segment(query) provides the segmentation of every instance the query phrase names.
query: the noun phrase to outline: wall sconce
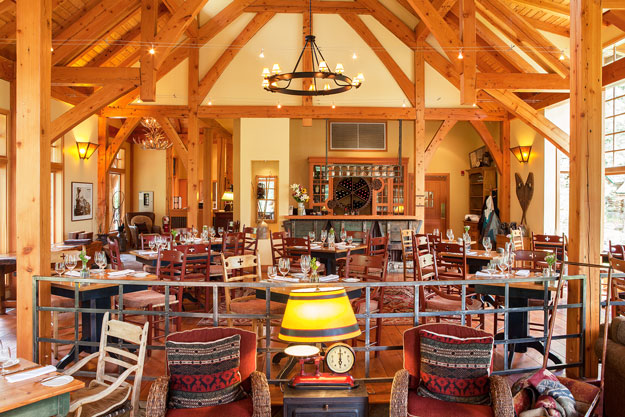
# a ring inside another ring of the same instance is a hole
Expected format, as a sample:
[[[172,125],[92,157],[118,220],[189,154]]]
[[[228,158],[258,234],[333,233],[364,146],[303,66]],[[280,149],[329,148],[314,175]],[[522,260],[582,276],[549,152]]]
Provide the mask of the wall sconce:
[[[77,140],[76,144],[79,158],[85,160],[90,158],[95,151],[99,146],[99,144],[97,144],[89,142],[78,142]]]
[[[531,146],[517,146],[509,149],[511,150],[511,151],[515,156],[519,162],[523,163],[527,163],[529,160],[531,153]]]

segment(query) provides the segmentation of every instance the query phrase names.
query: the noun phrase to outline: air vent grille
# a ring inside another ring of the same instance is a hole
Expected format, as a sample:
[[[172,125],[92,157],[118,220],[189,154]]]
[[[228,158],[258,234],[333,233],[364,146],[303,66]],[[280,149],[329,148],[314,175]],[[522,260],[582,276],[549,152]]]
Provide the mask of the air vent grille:
[[[386,150],[386,124],[381,122],[379,123],[365,123],[343,122],[330,122],[330,150]]]

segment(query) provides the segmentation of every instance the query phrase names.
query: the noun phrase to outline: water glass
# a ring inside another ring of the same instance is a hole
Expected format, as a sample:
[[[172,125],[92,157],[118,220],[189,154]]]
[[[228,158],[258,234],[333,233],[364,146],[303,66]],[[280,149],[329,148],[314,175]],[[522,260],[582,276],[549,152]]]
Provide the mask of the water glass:
[[[179,241],[181,245],[185,245],[187,240],[186,235],[184,232],[180,234],[180,236]]]
[[[353,240],[353,236],[349,235],[348,235],[346,239],[348,245],[352,245]]]
[[[12,356],[10,347],[7,345],[1,345],[0,343],[0,363],[2,367],[2,371],[4,372],[5,364],[6,363],[11,360]]]
[[[311,243],[315,241],[316,235],[314,231],[310,231],[308,234],[309,240]]]
[[[65,271],[65,263],[63,262],[56,262],[55,265],[55,272],[60,276],[62,276]]]
[[[450,228],[451,229],[447,229],[446,235],[448,239],[448,240],[453,241],[454,239],[454,234],[452,229]]]
[[[73,254],[69,254],[66,256],[65,263],[65,264],[68,270],[71,272],[76,268],[77,264],[77,256]]]
[[[214,227],[210,227],[209,230],[209,234],[212,240],[215,237],[216,233]]]
[[[94,261],[98,266],[100,270],[99,273],[104,273],[105,269],[107,265],[107,260],[106,255],[104,251],[98,251],[95,253],[95,257]]]
[[[219,237],[223,236],[224,229],[222,228],[224,227],[218,227],[217,232]]]
[[[433,235],[438,236],[439,236],[440,232],[439,229],[435,228],[434,230],[433,228]]]
[[[302,255],[300,258],[300,265],[301,269],[304,274],[304,279],[305,281],[307,275],[311,268],[310,264],[311,260],[310,255]]]
[[[290,269],[290,260],[287,258],[280,258],[279,261],[279,270],[283,277],[286,277]]]
[[[500,256],[502,257],[499,257],[497,266],[503,274],[506,270],[508,266],[508,256],[504,255]]]
[[[267,271],[268,278],[272,279],[276,277],[277,275],[277,268],[274,266],[268,266]]]
[[[492,248],[492,244],[491,239],[487,236],[486,235],[483,239],[482,243],[487,255],[489,255]]]
[[[345,242],[346,241],[347,235],[346,230],[345,232],[344,230],[340,232],[340,236],[341,242]]]
[[[322,230],[320,234],[320,237],[322,244],[325,244],[325,242],[327,239],[328,234],[327,230]]]
[[[155,250],[155,241],[156,240],[152,239],[148,242],[148,245],[151,251],[154,252]]]

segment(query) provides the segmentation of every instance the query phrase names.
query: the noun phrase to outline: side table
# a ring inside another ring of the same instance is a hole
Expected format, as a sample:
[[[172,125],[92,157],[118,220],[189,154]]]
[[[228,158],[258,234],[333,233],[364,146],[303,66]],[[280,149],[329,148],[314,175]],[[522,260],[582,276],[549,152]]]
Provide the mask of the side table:
[[[361,382],[359,387],[350,390],[344,389],[334,390],[312,389],[295,389],[287,386],[284,390],[283,417],[312,417],[316,416],[333,417],[368,417],[368,395],[365,384]]]

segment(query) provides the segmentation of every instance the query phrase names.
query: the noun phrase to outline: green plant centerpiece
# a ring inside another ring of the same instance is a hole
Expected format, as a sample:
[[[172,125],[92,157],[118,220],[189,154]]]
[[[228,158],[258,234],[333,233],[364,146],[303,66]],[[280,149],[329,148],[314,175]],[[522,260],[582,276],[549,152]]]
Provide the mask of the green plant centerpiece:
[[[550,254],[545,257],[545,262],[547,263],[548,267],[548,276],[553,276],[554,272],[555,272],[556,256],[555,254]]]
[[[84,249],[82,250],[81,250],[78,256],[82,263],[82,268],[80,273],[80,277],[83,278],[88,278],[89,276],[88,264],[89,256],[88,258]]]
[[[328,233],[328,247],[331,248],[331,249],[335,247],[335,241],[336,243],[335,236],[335,231],[333,227],[331,227]]]
[[[471,238],[469,233],[470,227],[471,226],[465,225],[464,227],[463,242],[464,240],[465,251],[469,251],[471,247]]]
[[[311,271],[310,282],[314,283],[318,283],[319,281],[319,277],[317,271],[319,267],[322,264],[314,257],[312,257],[310,261],[310,267]]]
[[[176,238],[179,232],[177,230],[173,230],[171,231],[172,239],[172,245],[175,246],[176,246]]]

